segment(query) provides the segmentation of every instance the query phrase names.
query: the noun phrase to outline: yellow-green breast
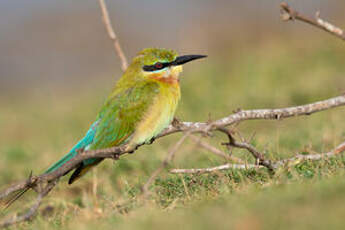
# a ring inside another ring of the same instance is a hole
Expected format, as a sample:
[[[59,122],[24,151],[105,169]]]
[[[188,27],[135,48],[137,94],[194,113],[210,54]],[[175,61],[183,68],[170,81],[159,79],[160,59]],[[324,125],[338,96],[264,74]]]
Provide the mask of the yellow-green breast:
[[[172,82],[163,82],[159,81],[160,88],[159,92],[154,99],[152,104],[144,114],[142,119],[139,123],[130,142],[130,145],[134,145],[149,142],[152,138],[156,136],[161,132],[172,122],[180,97],[180,89],[178,81]]]

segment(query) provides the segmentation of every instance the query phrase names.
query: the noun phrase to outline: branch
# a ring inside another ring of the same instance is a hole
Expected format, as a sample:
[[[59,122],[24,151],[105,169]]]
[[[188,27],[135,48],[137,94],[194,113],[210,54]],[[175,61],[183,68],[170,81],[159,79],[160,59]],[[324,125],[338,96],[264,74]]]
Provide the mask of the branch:
[[[115,50],[121,61],[121,67],[122,71],[125,71],[127,69],[128,65],[128,63],[125,55],[122,50],[121,46],[117,37],[115,33],[109,17],[109,13],[108,12],[107,7],[104,0],[99,0],[99,3],[102,11],[103,21],[105,25],[107,32],[110,38],[113,42],[113,43]]]
[[[23,215],[13,217],[8,219],[1,223],[0,224],[0,228],[6,228],[12,225],[22,222],[27,221],[31,219],[35,216],[40,205],[44,197],[47,196],[50,191],[55,187],[56,183],[56,180],[55,182],[49,183],[38,195],[35,202],[26,213],[22,214]]]
[[[315,17],[315,19],[305,16],[292,8],[285,2],[280,3],[281,11],[281,17],[283,21],[295,20],[295,19],[309,24],[314,26],[327,32],[343,40],[345,40],[345,36],[344,31],[340,28],[320,18],[320,12],[316,12]]]
[[[173,174],[196,174],[209,173],[217,171],[232,169],[237,169],[246,170],[254,168],[256,169],[258,168],[262,168],[263,166],[252,164],[234,164],[228,163],[219,166],[206,168],[186,169],[171,169],[169,172]]]
[[[303,160],[309,160],[313,161],[320,160],[325,158],[329,158],[334,157],[345,151],[345,141],[344,141],[329,152],[317,154],[305,155],[300,154],[294,157],[276,162],[274,165],[275,168],[277,168],[286,164],[290,162],[297,162]]]
[[[213,122],[180,122],[175,125],[171,125],[164,131],[157,137],[165,136],[177,132],[187,131],[205,133],[215,130],[218,127],[224,127],[247,120],[281,120],[286,118],[307,115],[337,107],[345,106],[345,95],[341,96],[335,97],[329,99],[308,104],[299,106],[276,109],[269,109],[247,110],[241,110],[237,112],[226,117],[220,119]]]
[[[272,165],[271,161],[265,159],[264,155],[257,150],[253,146],[246,142],[240,142],[235,139],[230,130],[227,129],[223,127],[219,127],[218,130],[224,133],[228,136],[229,141],[228,143],[224,143],[225,145],[232,146],[236,148],[247,149],[245,150],[249,151],[256,160],[257,164],[260,165],[267,167],[272,173],[274,169]]]
[[[190,138],[201,147],[202,147],[207,150],[215,154],[216,155],[226,159],[227,160],[229,160],[240,163],[244,163],[242,159],[236,157],[226,153],[211,145],[204,141],[203,141],[199,138],[193,135],[190,135]]]
[[[272,163],[273,168],[276,169],[282,166],[286,165],[291,162],[298,163],[299,163],[304,160],[309,160],[313,161],[334,157],[345,151],[345,140],[344,142],[340,144],[331,151],[329,152],[318,154],[306,155],[302,155],[300,154],[294,157],[287,159],[282,160],[275,162]],[[264,167],[262,166],[251,164],[233,164],[227,163],[229,164],[224,164],[219,166],[207,168],[185,169],[171,169],[169,172],[173,174],[196,174],[209,173],[217,171],[233,169],[240,169],[244,170],[251,169],[256,169]]]

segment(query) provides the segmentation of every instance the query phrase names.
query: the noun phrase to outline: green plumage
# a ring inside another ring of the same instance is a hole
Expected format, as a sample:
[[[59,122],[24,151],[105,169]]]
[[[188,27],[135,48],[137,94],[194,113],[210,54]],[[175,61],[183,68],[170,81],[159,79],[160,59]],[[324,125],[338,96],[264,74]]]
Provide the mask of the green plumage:
[[[76,155],[78,149],[93,150],[106,148],[119,145],[130,142],[139,124],[149,112],[150,109],[156,100],[169,100],[167,97],[157,98],[162,95],[162,91],[169,90],[170,86],[157,80],[150,79],[150,74],[145,73],[142,68],[145,65],[152,65],[158,62],[173,62],[177,55],[176,52],[162,49],[145,49],[136,56],[124,74],[115,86],[112,92],[102,107],[95,122],[82,140],[64,157],[45,172],[49,173],[57,169]],[[69,183],[72,183],[87,171],[93,166],[98,164],[103,159],[89,159],[80,164],[71,177]],[[152,133],[145,133],[146,136],[137,140],[147,141],[155,136],[152,136],[160,130],[152,130]],[[162,119],[166,119],[166,125],[171,122],[175,108],[173,108],[170,115]],[[170,106],[169,101],[167,101],[165,106]],[[158,75],[165,74],[162,70]],[[179,99],[179,89],[176,101]],[[165,127],[157,127],[157,129],[162,129]],[[173,98],[175,94],[170,94]],[[175,85],[170,87],[176,88]],[[135,144],[142,144],[140,143],[132,143]]]
[[[179,74],[182,70],[181,65],[193,60],[205,57],[204,55],[186,55],[177,57],[177,52],[169,50],[152,48],[141,51],[133,60],[131,64],[117,83],[102,107],[95,122],[91,126],[83,138],[64,156],[44,172],[51,173],[59,168],[78,154],[79,150],[91,150],[102,149],[121,145],[126,143],[131,148],[137,145],[148,142],[157,135],[170,124],[174,116],[180,96],[179,78]],[[69,180],[69,185],[83,175],[90,169],[104,159],[95,158],[86,160],[78,165]],[[7,202],[7,207],[30,189],[26,188],[17,194]]]
[[[159,92],[159,85],[154,82],[149,82],[141,81],[143,82],[138,82],[132,87],[123,89],[114,96],[107,100],[100,113],[97,120],[99,120],[97,130],[93,142],[90,146],[90,149],[97,149],[106,148],[124,143],[130,138],[134,131],[136,126],[141,120],[144,114],[148,109]]]

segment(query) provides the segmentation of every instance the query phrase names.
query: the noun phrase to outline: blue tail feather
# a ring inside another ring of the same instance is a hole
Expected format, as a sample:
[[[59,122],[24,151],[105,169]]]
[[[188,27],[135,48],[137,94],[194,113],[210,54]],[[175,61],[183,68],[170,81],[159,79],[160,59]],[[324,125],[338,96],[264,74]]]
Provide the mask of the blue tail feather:
[[[58,169],[59,168],[74,157],[77,153],[77,150],[82,149],[87,149],[90,144],[92,144],[96,131],[96,126],[97,128],[98,121],[97,121],[93,123],[90,128],[86,134],[83,139],[82,139],[71,149],[69,153],[62,157],[61,159],[46,170],[45,173],[50,173]]]

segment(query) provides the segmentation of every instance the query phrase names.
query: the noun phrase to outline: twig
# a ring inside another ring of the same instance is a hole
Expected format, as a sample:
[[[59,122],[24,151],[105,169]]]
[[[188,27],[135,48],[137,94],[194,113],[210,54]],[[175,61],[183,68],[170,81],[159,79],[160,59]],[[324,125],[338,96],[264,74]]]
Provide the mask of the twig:
[[[110,38],[113,42],[113,43],[115,50],[121,61],[121,67],[122,71],[125,71],[126,70],[128,66],[128,62],[119,42],[119,40],[115,33],[109,17],[109,13],[108,12],[107,7],[104,0],[99,0],[99,3],[102,11],[103,21],[105,25],[107,32]]]
[[[17,223],[18,223],[30,220],[31,218],[35,216],[39,207],[41,203],[43,198],[48,195],[49,192],[53,189],[56,184],[56,181],[48,184],[38,195],[34,203],[27,212],[19,216],[16,216],[8,219],[1,223],[0,224],[0,228],[6,228]]]
[[[305,16],[292,8],[285,2],[280,3],[281,11],[281,16],[282,20],[286,21],[291,20],[299,20],[303,22],[307,23],[334,35],[339,38],[343,40],[345,40],[345,35],[343,30],[336,26],[320,18],[320,12],[315,13],[315,19]]]
[[[155,170],[147,181],[142,188],[144,198],[145,196],[146,198],[149,194],[149,188],[152,183],[156,177],[160,174],[162,170],[166,168],[173,158],[175,154],[185,140],[190,134],[191,133],[185,133],[181,138],[169,151],[166,157],[163,161],[160,167]]]
[[[37,180],[37,177],[33,176],[32,176],[27,179],[27,180],[17,183],[14,184],[10,186],[6,189],[0,193],[0,200],[1,200],[7,197],[11,194],[13,193],[29,187],[31,187],[36,184]]]
[[[182,174],[180,173],[189,174],[197,174],[208,173],[216,171],[232,169],[239,169],[246,170],[256,168],[254,169],[260,168],[264,167],[263,166],[252,164],[234,164],[229,163],[218,166],[207,168],[186,169],[171,169],[169,172],[173,174]]]
[[[211,145],[204,141],[203,141],[199,138],[194,135],[190,135],[190,138],[196,143],[200,146],[208,150],[216,155],[224,158],[227,160],[231,160],[238,163],[244,163],[242,159],[236,157],[228,154]]]
[[[230,130],[227,129],[223,127],[219,127],[218,130],[224,133],[228,136],[229,142],[223,144],[231,146],[238,148],[245,149],[251,153],[252,155],[256,160],[258,165],[261,165],[266,167],[271,171],[273,172],[274,169],[272,165],[271,161],[265,159],[264,155],[257,150],[256,151],[255,147],[246,142],[240,142],[235,139]]]
[[[333,150],[329,151],[330,152],[316,154],[306,155],[299,154],[291,158],[282,160],[279,161],[274,163],[274,167],[277,168],[289,162],[294,162],[304,160],[309,160],[314,161],[332,157],[336,156],[343,152],[345,152],[345,140],[344,142],[335,147]]]

